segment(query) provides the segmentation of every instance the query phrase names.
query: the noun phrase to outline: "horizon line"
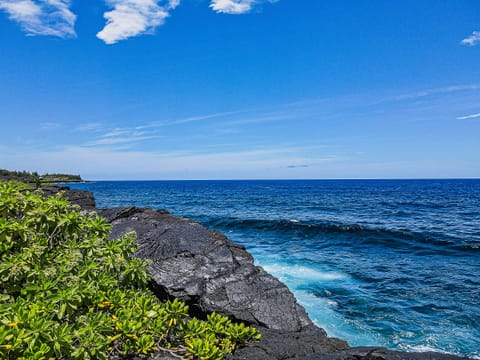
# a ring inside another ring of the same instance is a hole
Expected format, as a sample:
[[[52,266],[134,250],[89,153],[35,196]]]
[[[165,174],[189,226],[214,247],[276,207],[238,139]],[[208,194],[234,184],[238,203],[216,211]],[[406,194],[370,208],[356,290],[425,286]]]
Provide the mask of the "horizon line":
[[[88,179],[81,181],[84,182],[116,181],[164,181],[373,181],[377,180],[400,181],[429,180],[480,180],[480,177],[430,177],[408,178],[387,178],[374,177],[370,178],[293,178],[289,179],[279,178],[262,178],[230,179]]]

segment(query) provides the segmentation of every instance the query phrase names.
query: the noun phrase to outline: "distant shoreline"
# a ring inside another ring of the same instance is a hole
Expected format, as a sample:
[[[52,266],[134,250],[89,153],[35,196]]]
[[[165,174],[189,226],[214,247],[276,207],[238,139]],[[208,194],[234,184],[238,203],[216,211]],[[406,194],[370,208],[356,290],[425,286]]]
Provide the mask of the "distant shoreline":
[[[16,171],[8,170],[4,169],[0,169],[0,180],[7,180],[19,181],[31,184],[35,184],[37,187],[44,185],[62,183],[80,183],[85,182],[80,175],[58,173],[50,174],[47,173],[42,175],[38,174],[38,172]]]

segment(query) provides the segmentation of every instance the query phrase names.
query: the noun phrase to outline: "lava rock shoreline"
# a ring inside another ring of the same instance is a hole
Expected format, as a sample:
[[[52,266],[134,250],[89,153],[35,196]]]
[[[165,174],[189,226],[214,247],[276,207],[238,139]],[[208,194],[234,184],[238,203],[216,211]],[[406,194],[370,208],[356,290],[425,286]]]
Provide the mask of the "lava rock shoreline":
[[[241,321],[258,328],[262,335],[261,340],[238,350],[228,358],[234,360],[275,360],[294,359],[317,360],[408,360],[443,360],[468,359],[453,355],[433,352],[399,352],[380,347],[350,347],[345,341],[327,336],[326,332],[315,325],[287,287],[260,267],[254,265],[254,260],[244,247],[233,242],[220,232],[207,229],[201,225],[186,219],[175,217],[166,211],[132,207],[123,207],[97,210],[93,194],[87,191],[71,190],[67,187],[50,186],[43,188],[44,194],[50,196],[62,190],[64,197],[84,210],[95,211],[112,225],[111,238],[117,238],[129,231],[136,231],[138,247],[135,256],[151,260],[148,270],[153,279],[152,289],[161,300],[178,298],[188,304],[192,315],[204,319],[211,311],[227,316],[234,321]],[[158,354],[155,360],[174,359],[168,354]]]

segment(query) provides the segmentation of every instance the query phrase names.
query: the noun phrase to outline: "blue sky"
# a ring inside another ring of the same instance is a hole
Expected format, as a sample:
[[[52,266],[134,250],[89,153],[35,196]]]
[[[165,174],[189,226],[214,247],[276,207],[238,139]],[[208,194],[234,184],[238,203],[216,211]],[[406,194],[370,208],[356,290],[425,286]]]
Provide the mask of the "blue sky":
[[[0,168],[79,173],[86,179],[240,179],[269,178],[387,178],[480,177],[480,2],[476,0],[277,0],[94,0],[0,0]]]

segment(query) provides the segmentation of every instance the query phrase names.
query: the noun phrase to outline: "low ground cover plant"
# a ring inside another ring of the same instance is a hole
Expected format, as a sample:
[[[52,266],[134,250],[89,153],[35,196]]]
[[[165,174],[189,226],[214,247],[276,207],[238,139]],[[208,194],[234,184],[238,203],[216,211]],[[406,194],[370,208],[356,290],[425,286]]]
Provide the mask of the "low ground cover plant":
[[[180,358],[205,359],[220,359],[240,345],[260,337],[256,329],[231,322],[228,318],[212,313],[205,322],[188,316],[188,306],[177,300],[161,303],[147,287],[150,278],[145,268],[146,262],[132,257],[135,250],[135,234],[127,234],[118,240],[108,240],[109,227],[102,218],[93,213],[80,212],[78,207],[71,205],[59,195],[45,199],[39,191],[29,190],[27,185],[15,182],[0,182],[0,359],[114,359],[134,356],[147,357],[163,349]]]

